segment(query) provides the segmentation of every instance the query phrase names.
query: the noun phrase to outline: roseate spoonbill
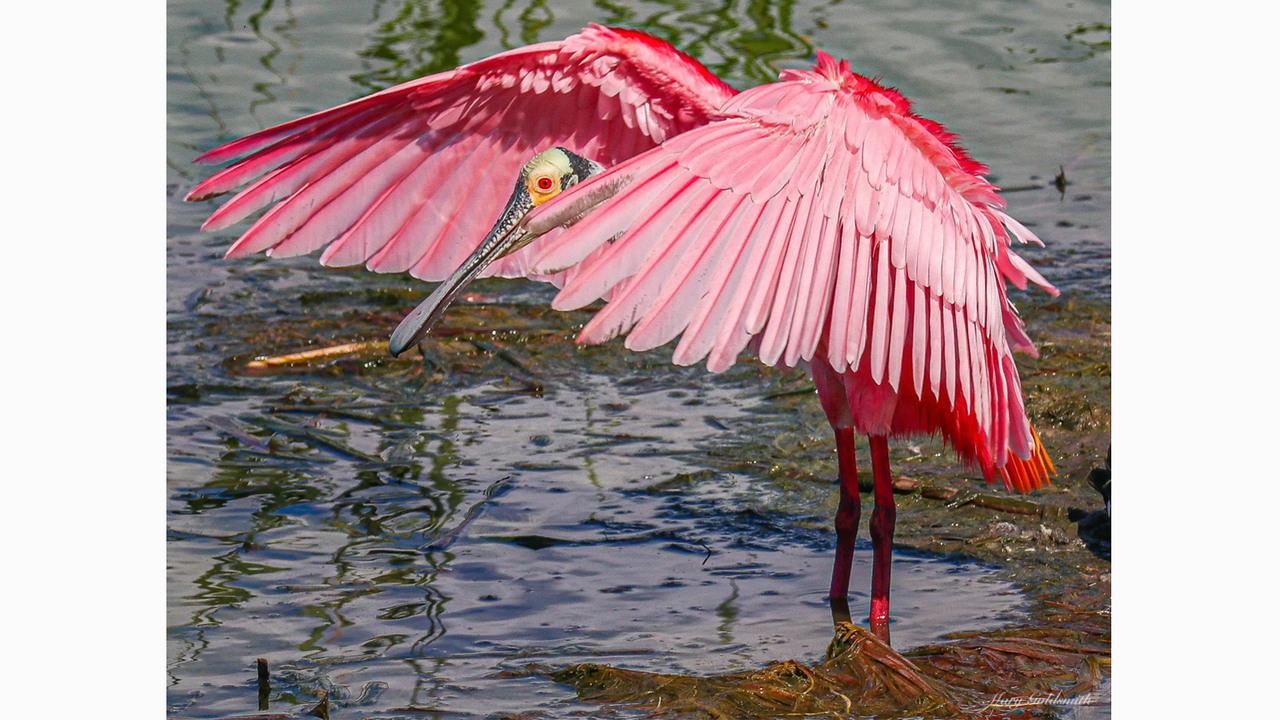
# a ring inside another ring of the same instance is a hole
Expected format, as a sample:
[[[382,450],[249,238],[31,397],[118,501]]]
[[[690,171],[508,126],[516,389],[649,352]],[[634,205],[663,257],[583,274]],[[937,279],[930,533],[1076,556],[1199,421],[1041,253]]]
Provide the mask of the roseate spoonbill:
[[[855,458],[855,432],[869,436],[874,485],[871,627],[887,641],[894,510],[887,437],[938,432],[991,482],[999,476],[1007,488],[1028,491],[1046,482],[1052,466],[1025,412],[1012,350],[1036,352],[1006,294],[1005,281],[1025,290],[1028,279],[1057,295],[1045,279],[1009,249],[1013,240],[1043,244],[1003,210],[1004,203],[979,166],[939,124],[915,115],[905,98],[819,51],[812,70],[783,70],[777,82],[738,93],[673,46],[640,32],[592,26],[565,40],[519,48],[249,135],[201,155],[197,163],[237,161],[197,185],[186,199],[200,200],[254,181],[214,212],[203,227],[220,230],[274,203],[227,251],[228,259],[260,251],[286,257],[328,246],[319,260],[444,281],[392,336],[396,354],[415,343],[465,283],[482,275],[534,277],[558,284],[555,309],[579,308],[602,296],[609,302],[584,328],[577,341],[596,344],[628,331],[626,347],[647,350],[681,337],[672,360],[723,372],[750,346],[765,365],[808,366],[836,438],[840,491],[830,597],[835,618],[848,620],[847,594],[860,507]],[[506,205],[491,184],[519,176]]]

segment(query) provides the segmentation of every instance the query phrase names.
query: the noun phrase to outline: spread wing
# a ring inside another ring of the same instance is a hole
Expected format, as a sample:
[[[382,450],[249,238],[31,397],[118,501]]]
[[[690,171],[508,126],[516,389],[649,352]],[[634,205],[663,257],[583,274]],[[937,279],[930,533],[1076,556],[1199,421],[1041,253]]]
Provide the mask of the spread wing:
[[[249,184],[211,215],[203,229],[221,230],[273,204],[228,250],[228,258],[265,250],[273,256],[295,256],[329,245],[320,260],[329,265],[365,264],[378,272],[408,271],[421,279],[441,280],[474,250],[498,216],[522,165],[540,151],[560,145],[609,167],[707,121],[711,113],[735,93],[694,60],[644,33],[593,26],[565,40],[519,48],[447,72],[418,79],[343,105],[256,133],[205,153],[196,162],[219,163],[242,158],[197,185],[186,198],[197,201]],[[485,274],[525,275],[523,250],[494,264]]]
[[[625,346],[637,350],[654,348],[681,336],[672,361],[688,365],[706,358],[709,371],[724,371],[751,342],[764,364],[794,366],[821,353],[838,373],[868,371],[871,381],[945,405],[975,419],[1002,465],[1007,446],[1026,458],[1032,445],[1011,348],[1034,350],[1005,294],[1005,278],[1024,288],[1028,278],[1057,294],[1042,277],[1008,249],[1012,238],[1039,243],[1034,235],[1002,212],[1003,201],[979,174],[985,171],[954,145],[939,125],[912,115],[906,100],[820,53],[814,71],[785,71],[780,82],[746,91],[724,105],[718,119],[620,165],[535,210],[525,221],[533,228],[580,214],[584,198],[610,197],[529,259],[536,271],[578,266],[552,305],[558,309],[578,308],[611,291],[609,302],[585,327],[578,340],[592,344],[629,331]]]

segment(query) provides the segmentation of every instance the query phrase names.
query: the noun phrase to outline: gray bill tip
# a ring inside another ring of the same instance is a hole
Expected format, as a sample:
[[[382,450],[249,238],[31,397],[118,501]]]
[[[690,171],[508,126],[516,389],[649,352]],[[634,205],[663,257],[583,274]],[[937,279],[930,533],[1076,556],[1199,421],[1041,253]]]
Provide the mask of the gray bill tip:
[[[389,351],[393,357],[397,357],[403,352],[421,342],[456,297],[489,262],[483,252],[478,252],[472,256],[446,280],[438,285],[433,292],[402,320],[392,334],[389,343]]]
[[[433,311],[437,305],[438,295],[433,293],[402,320],[392,334],[389,343],[389,350],[392,357],[397,357],[403,352],[416,345],[426,336],[433,324]]]
[[[402,353],[419,342],[424,334],[419,318],[415,317],[416,313],[407,316],[397,327],[389,340],[389,352],[393,357],[397,357]]]

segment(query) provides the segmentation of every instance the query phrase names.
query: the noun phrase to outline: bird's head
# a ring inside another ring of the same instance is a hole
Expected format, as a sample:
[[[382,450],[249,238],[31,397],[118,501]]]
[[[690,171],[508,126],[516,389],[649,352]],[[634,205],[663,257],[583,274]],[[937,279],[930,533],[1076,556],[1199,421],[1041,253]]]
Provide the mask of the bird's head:
[[[433,293],[403,320],[392,334],[389,347],[391,354],[396,356],[421,341],[457,295],[489,265],[500,258],[522,248],[540,235],[523,227],[523,221],[532,209],[559,195],[578,183],[603,170],[601,165],[559,146],[537,154],[524,165],[510,198],[494,226],[477,248],[450,277],[437,286]]]
[[[489,259],[487,263],[519,249],[535,239],[536,235],[515,232],[524,218],[532,209],[553,198],[589,177],[604,170],[599,164],[560,147],[556,147],[537,154],[524,165],[507,205],[495,226],[477,252],[483,250],[490,239],[496,236],[503,238],[501,252]]]
[[[541,204],[585,179],[603,170],[599,164],[560,147],[556,147],[537,154],[523,167],[513,197],[520,195],[522,188],[534,207]]]

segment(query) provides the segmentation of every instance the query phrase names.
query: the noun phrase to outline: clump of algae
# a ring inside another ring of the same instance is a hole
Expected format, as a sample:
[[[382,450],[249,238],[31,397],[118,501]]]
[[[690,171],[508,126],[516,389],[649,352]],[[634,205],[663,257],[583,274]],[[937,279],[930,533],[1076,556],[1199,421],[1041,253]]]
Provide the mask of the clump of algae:
[[[931,717],[1001,718],[1006,717],[1052,717],[1062,705],[1085,704],[1110,664],[1108,631],[1079,622],[1070,627],[1035,624],[955,636],[949,644],[920,647],[903,656],[863,628],[847,623],[841,623],[822,663],[812,666],[788,660],[758,670],[705,677],[653,673],[588,664],[538,672],[574,688],[582,701],[612,704],[648,711],[650,717],[685,718],[871,717],[882,718]]]

